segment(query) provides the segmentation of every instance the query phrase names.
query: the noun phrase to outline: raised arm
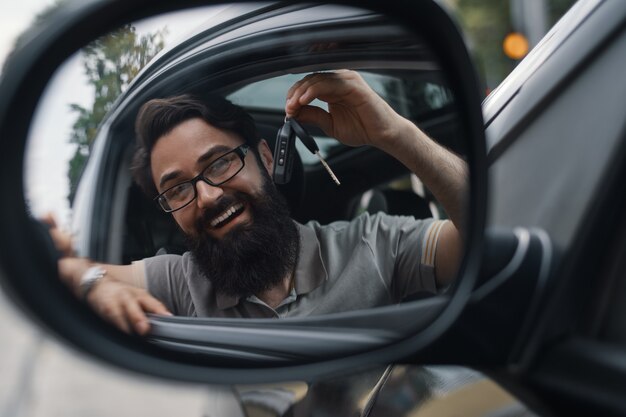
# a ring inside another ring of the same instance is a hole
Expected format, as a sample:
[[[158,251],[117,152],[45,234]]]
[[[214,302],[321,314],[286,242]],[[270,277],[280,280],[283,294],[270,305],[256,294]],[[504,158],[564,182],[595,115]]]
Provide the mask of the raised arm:
[[[435,268],[438,285],[447,285],[454,279],[462,256],[462,234],[466,228],[464,217],[468,170],[463,160],[431,139],[414,124],[397,113],[369,87],[359,74],[353,71],[343,70],[335,72],[310,74],[299,81],[288,91],[285,109],[287,115],[300,121],[317,125],[327,134],[350,146],[368,145],[377,147],[396,158],[418,176],[441,204],[451,220],[442,230],[437,247]],[[316,98],[328,103],[329,112],[309,104]]]

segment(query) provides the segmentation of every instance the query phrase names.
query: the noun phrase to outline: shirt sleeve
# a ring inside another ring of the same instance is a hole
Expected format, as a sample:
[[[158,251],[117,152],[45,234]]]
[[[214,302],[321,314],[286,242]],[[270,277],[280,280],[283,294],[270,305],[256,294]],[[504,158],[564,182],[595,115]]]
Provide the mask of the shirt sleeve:
[[[185,275],[182,256],[176,255],[161,255],[144,259],[143,264],[145,277],[146,287],[150,294],[159,300],[175,315],[192,316],[194,311],[193,304]]]
[[[135,261],[131,263],[131,285],[132,285],[138,288],[146,289],[145,269],[143,260],[138,260],[140,261]]]
[[[448,220],[437,220],[429,219],[421,222],[422,224],[415,229],[412,235],[403,234],[399,236],[399,242],[398,255],[394,277],[403,298],[412,294],[423,291],[433,293],[437,293],[443,289],[437,287],[436,282],[435,260],[439,237],[443,226]]]
[[[381,271],[386,271],[389,281],[389,287],[394,299],[399,301],[410,295],[420,292],[436,293],[442,289],[437,288],[435,277],[435,257],[440,231],[447,220],[417,219],[407,216],[392,216],[380,213],[369,218],[369,223],[367,235],[371,235],[368,239]],[[375,238],[370,234],[375,231]]]

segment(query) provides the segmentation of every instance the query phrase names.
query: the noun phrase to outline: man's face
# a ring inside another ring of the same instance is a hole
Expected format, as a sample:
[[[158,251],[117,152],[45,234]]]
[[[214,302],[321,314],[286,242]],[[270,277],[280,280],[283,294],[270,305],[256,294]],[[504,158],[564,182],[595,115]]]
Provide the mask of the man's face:
[[[235,198],[235,194],[242,193],[256,198],[262,194],[263,181],[262,168],[271,173],[272,163],[272,154],[264,140],[259,146],[262,165],[258,164],[254,155],[250,151],[245,158],[245,166],[236,176],[218,187],[212,186],[202,181],[196,183],[197,198],[184,208],[172,213],[174,218],[184,233],[191,237],[197,236],[196,225],[199,219],[208,214],[210,219],[205,218],[206,230],[202,231],[214,239],[220,239],[237,226],[252,223],[252,210],[248,202]],[[193,118],[179,124],[172,131],[158,139],[151,153],[151,169],[154,181],[159,193],[181,182],[192,179],[218,157],[244,143],[243,139],[236,134],[213,127],[200,118]]]
[[[228,181],[219,186],[212,186],[202,181],[196,182],[197,198],[193,202],[172,214],[180,227],[186,235],[191,252],[204,275],[211,281],[218,292],[239,296],[259,293],[280,284],[291,275],[296,263],[299,243],[299,235],[295,223],[290,219],[287,204],[271,181],[272,155],[265,141],[258,146],[262,165],[250,151],[247,155],[244,168]],[[243,140],[236,135],[213,127],[200,119],[192,119],[182,123],[158,140],[152,152],[152,172],[158,191],[162,192],[174,185],[193,179],[217,158],[243,144]]]

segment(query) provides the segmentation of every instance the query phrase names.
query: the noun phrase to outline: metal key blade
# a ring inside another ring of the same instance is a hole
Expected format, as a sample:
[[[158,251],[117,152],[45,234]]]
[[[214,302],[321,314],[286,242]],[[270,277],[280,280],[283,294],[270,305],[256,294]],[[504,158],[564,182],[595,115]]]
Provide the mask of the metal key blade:
[[[335,183],[339,186],[340,182],[330,167],[321,155],[320,155],[319,151],[316,151],[315,154],[317,156],[324,167]]]

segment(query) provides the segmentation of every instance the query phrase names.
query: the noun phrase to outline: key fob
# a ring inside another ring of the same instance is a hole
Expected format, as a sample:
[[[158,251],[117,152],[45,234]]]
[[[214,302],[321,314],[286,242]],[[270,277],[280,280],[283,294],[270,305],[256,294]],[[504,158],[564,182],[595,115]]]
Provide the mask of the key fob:
[[[287,184],[291,179],[291,177],[293,166],[294,153],[296,152],[295,143],[295,133],[292,128],[291,124],[287,122],[281,128],[278,132],[277,135],[274,152],[274,158],[273,179],[276,184]]]

